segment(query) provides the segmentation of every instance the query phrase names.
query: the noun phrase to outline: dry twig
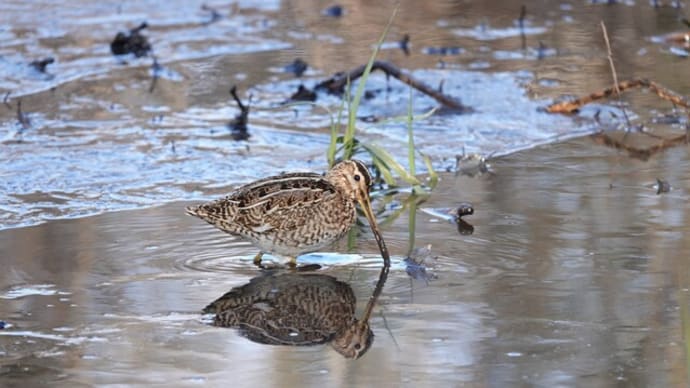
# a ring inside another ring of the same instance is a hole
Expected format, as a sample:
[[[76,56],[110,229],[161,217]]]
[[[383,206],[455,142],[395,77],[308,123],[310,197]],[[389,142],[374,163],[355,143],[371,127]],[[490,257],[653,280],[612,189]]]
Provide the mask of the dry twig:
[[[652,91],[661,98],[671,102],[676,105],[690,110],[690,102],[682,96],[652,81],[645,79],[633,79],[618,83],[613,87],[607,88],[602,90],[574,100],[555,103],[550,105],[545,109],[550,113],[562,113],[569,114],[576,113],[583,106],[594,101],[608,98],[615,94],[634,88],[646,88]]]
[[[601,26],[604,39],[606,44],[607,52],[607,56],[611,71],[614,83],[614,88],[617,99],[621,102],[620,92],[620,88],[618,86],[618,79],[617,74],[613,60],[611,48],[609,39],[605,23],[601,20]],[[622,104],[621,103],[620,107],[626,122],[628,128],[632,127],[627,113]]]

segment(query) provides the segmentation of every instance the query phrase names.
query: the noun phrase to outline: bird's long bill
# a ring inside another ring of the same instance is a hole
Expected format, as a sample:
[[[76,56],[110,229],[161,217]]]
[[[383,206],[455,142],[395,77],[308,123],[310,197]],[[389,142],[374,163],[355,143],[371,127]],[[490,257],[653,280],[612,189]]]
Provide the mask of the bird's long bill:
[[[369,197],[367,194],[358,195],[358,201],[364,212],[368,220],[373,233],[380,250],[382,257],[384,261],[384,266],[390,266],[390,258],[385,242],[382,237],[379,231],[375,216],[372,209]]]
[[[380,250],[384,263],[377,283],[374,292],[370,298],[364,312],[361,322],[363,324],[367,324],[376,302],[382,291],[384,285],[386,281],[390,266],[390,256],[384,241],[379,231],[375,216],[373,212],[368,194],[365,194],[358,196],[358,201],[364,212],[370,224],[371,228]]]

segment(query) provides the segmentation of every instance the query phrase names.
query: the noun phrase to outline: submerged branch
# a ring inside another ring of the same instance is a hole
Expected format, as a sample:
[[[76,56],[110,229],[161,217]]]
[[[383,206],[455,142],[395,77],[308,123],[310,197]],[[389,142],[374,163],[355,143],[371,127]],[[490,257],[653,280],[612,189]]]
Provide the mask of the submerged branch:
[[[249,105],[243,104],[237,93],[237,89],[234,84],[230,90],[231,95],[241,111],[236,115],[234,119],[227,124],[231,131],[231,135],[234,140],[247,140],[250,136],[248,129],[248,117],[250,110]],[[249,102],[251,99],[251,94],[249,97]]]
[[[662,138],[659,143],[646,148],[640,148],[629,145],[604,133],[598,133],[590,136],[596,143],[620,150],[626,151],[630,157],[645,161],[649,159],[650,157],[667,149],[683,144],[688,144],[688,133],[669,138]]]
[[[651,90],[660,98],[668,101],[677,106],[690,110],[690,102],[683,96],[652,81],[645,79],[634,79],[617,83],[613,86],[577,99],[552,104],[545,109],[550,113],[562,113],[569,114],[576,113],[583,106],[594,101],[619,95],[618,93],[635,88],[645,88]],[[626,151],[630,157],[645,161],[654,155],[672,147],[690,143],[690,123],[686,123],[686,130],[684,134],[668,138],[645,133],[659,141],[658,143],[643,148],[628,144],[605,133],[597,133],[590,136],[596,143],[616,149]]]
[[[445,107],[465,113],[471,112],[473,108],[463,105],[460,101],[431,88],[422,82],[403,72],[397,67],[390,62],[382,61],[375,61],[372,66],[372,71],[379,70],[395,78],[408,85],[433,98]],[[320,83],[316,87],[316,89],[325,89],[332,93],[339,94],[344,93],[345,86],[363,75],[367,65],[362,65],[346,73],[338,73],[331,78]]]

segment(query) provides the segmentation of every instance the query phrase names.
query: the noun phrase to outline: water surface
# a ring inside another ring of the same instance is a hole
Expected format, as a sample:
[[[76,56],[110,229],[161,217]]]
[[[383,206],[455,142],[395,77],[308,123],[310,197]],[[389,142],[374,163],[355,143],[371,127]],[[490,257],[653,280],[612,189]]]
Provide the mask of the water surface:
[[[409,212],[383,228],[393,259],[393,268],[370,323],[376,337],[370,350],[358,362],[344,359],[327,346],[297,348],[255,344],[231,329],[212,327],[202,321],[201,308],[230,289],[260,274],[251,264],[254,249],[182,214],[183,203],[8,230],[0,234],[4,262],[0,315],[13,326],[0,332],[3,356],[2,379],[9,383],[29,382],[65,386],[100,384],[163,384],[184,386],[202,383],[218,386],[239,379],[246,385],[414,385],[459,384],[501,386],[524,383],[541,386],[679,386],[688,382],[684,335],[686,329],[689,287],[687,234],[688,152],[678,148],[651,162],[634,161],[584,139],[520,153],[495,161],[496,174],[477,179],[444,175],[438,189],[421,207],[434,208],[471,200],[477,212],[466,219],[476,227],[472,235],[460,235],[453,224],[419,211],[416,217],[414,247],[431,246],[431,255],[424,260],[429,279],[412,280],[401,261],[409,253]],[[324,267],[319,271],[352,285],[360,312],[373,290],[381,260],[371,236],[365,231],[352,254],[310,255],[299,263],[320,262]],[[652,185],[661,173],[674,185],[671,192],[659,196]]]
[[[520,7],[502,2],[404,2],[379,58],[396,63],[402,69],[474,107],[473,114],[439,113],[415,123],[415,142],[440,171],[455,169],[455,156],[464,152],[491,156],[492,173],[471,177],[444,172],[438,187],[414,209],[406,193],[376,197],[374,203],[394,264],[370,322],[375,340],[361,360],[347,360],[326,345],[303,347],[270,346],[252,342],[233,329],[213,327],[200,310],[216,298],[261,274],[251,263],[256,249],[184,214],[184,205],[218,196],[241,183],[284,170],[323,170],[331,116],[341,102],[338,96],[319,95],[318,106],[281,106],[300,83],[310,87],[336,72],[365,63],[391,9],[343,1],[344,17],[334,19],[321,14],[330,3],[312,1],[210,4],[224,16],[213,24],[199,2],[178,2],[166,7],[154,2],[5,2],[0,5],[0,37],[0,90],[11,108],[0,107],[0,264],[0,386],[226,386],[231,382],[247,386],[688,386],[687,344],[690,240],[687,219],[690,162],[685,144],[640,160],[581,136],[598,130],[624,127],[622,103],[633,125],[643,124],[652,134],[681,133],[688,121],[651,93],[632,93],[621,101],[588,106],[576,117],[546,114],[540,109],[562,94],[585,94],[611,84],[611,73],[598,23],[606,21],[619,78],[646,77],[688,94],[687,60],[660,36],[684,29],[678,20],[685,10],[626,2],[621,4],[526,2],[524,40],[517,22]],[[351,247],[344,240],[327,251],[300,257],[300,264],[320,263],[319,272],[351,286],[360,316],[374,288],[382,261],[371,235],[364,227]],[[387,119],[406,114],[409,88],[376,73],[367,88],[375,97],[362,103],[359,126],[362,139],[385,145],[400,160],[406,160],[405,123]],[[152,26],[145,31],[164,70],[151,94],[151,58],[118,60],[107,51],[114,33],[136,26],[145,19]],[[252,94],[249,142],[234,142],[225,124],[239,111],[226,92],[237,83],[244,98]],[[467,201],[476,213],[465,218],[474,228],[472,233],[435,214]],[[299,56],[311,66],[299,80],[282,69]],[[45,75],[34,71],[26,63],[49,55],[57,59]],[[404,261],[412,249],[430,247],[430,253],[419,257],[424,273]],[[436,102],[414,92],[414,113],[426,113]],[[658,140],[642,133],[629,133],[626,142],[649,145]],[[24,129],[15,118],[18,98],[32,125]],[[409,57],[395,43],[407,32],[412,37]],[[671,183],[671,191],[657,195],[657,178]]]
[[[200,199],[226,191],[232,186],[287,169],[323,170],[330,124],[342,98],[320,92],[316,105],[284,106],[300,84],[310,88],[339,71],[346,71],[366,63],[392,8],[341,3],[346,13],[338,19],[321,14],[329,4],[314,1],[207,4],[222,17],[211,23],[211,11],[202,9],[202,2],[72,2],[68,4],[6,1],[0,7],[0,13],[6,22],[0,32],[0,93],[7,104],[0,111],[0,158],[4,161],[0,176],[0,228],[30,225],[54,219],[79,217],[106,211],[147,207],[181,199]],[[378,58],[391,62],[418,79],[475,109],[473,114],[438,113],[415,123],[416,144],[440,170],[453,168],[455,156],[464,152],[495,156],[620,125],[623,114],[614,107],[600,104],[585,108],[579,119],[546,114],[541,109],[562,95],[585,94],[609,85],[612,79],[599,24],[602,18],[607,24],[619,78],[646,77],[671,87],[681,94],[688,90],[685,61],[674,52],[685,50],[660,40],[664,33],[682,31],[679,8],[621,4],[527,3],[523,30],[519,28],[520,7],[496,2],[446,2],[423,5],[404,1]],[[401,160],[406,160],[406,126],[401,118],[408,113],[409,87],[376,72],[366,89],[373,98],[365,100],[358,113],[361,139],[383,145]],[[112,57],[108,46],[117,32],[136,27],[145,20],[150,27],[144,30],[160,66],[159,78],[152,93],[152,58]],[[227,91],[236,84],[245,103],[251,94],[250,140],[235,143],[225,125],[239,112]],[[625,99],[636,105],[627,113],[634,121],[647,118],[650,111],[664,115],[673,108],[650,94],[635,93]],[[424,114],[439,104],[416,91],[412,96],[414,114]],[[283,69],[299,57],[310,65],[300,79]],[[49,57],[56,59],[43,74],[29,66],[29,62]],[[29,124],[26,128],[17,121],[16,107],[20,99]],[[406,34],[410,35],[409,56],[396,43]],[[590,120],[600,110],[598,125]]]

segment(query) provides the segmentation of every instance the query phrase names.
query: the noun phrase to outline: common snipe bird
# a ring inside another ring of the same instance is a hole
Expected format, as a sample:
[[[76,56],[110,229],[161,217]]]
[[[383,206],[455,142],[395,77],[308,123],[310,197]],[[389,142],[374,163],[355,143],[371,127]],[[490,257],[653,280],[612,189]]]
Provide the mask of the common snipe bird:
[[[362,356],[370,347],[374,338],[368,322],[373,302],[367,307],[362,320],[358,320],[355,315],[356,300],[352,288],[347,284],[331,276],[320,274],[296,272],[268,271],[253,279],[247,284],[234,288],[207,306],[203,312],[215,314],[213,325],[221,327],[237,328],[242,335],[255,342],[272,345],[308,346],[328,343],[339,353],[345,357],[356,359]]]
[[[377,223],[370,204],[369,194],[372,178],[365,164],[357,160],[346,160],[337,164],[324,175],[313,173],[291,173],[265,178],[243,186],[221,199],[197,206],[186,207],[186,213],[202,219],[221,230],[247,239],[260,249],[254,260],[255,264],[261,266],[261,256],[266,252],[290,258],[290,266],[296,266],[296,256],[325,248],[346,234],[356,219],[355,203],[359,203],[369,222],[385,262],[389,261],[387,250],[378,230]]]

